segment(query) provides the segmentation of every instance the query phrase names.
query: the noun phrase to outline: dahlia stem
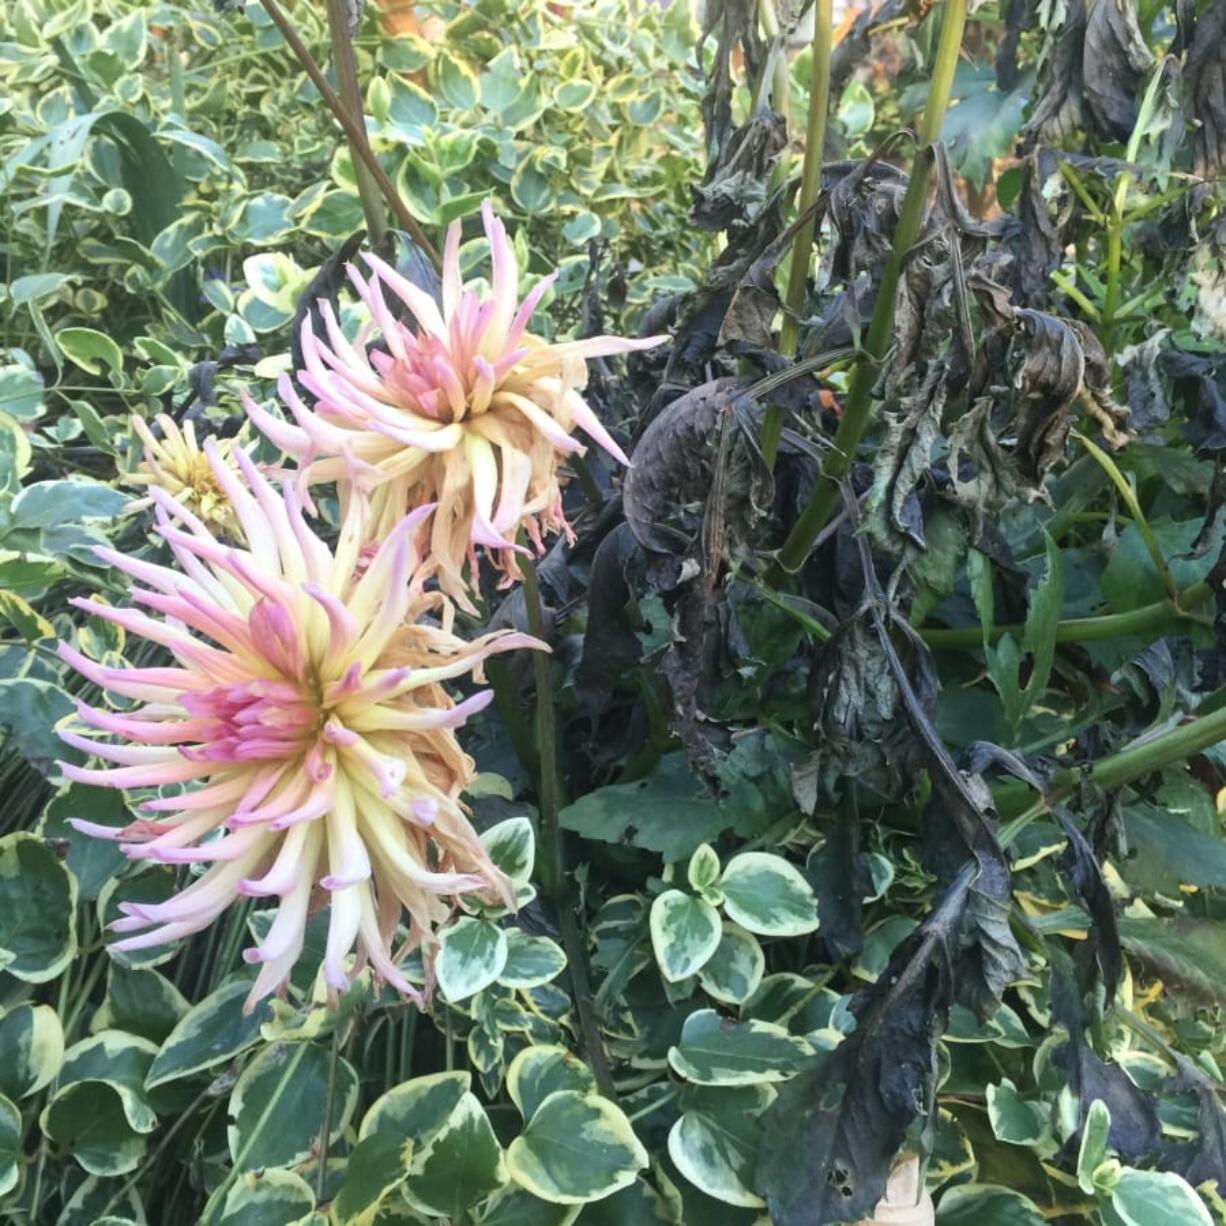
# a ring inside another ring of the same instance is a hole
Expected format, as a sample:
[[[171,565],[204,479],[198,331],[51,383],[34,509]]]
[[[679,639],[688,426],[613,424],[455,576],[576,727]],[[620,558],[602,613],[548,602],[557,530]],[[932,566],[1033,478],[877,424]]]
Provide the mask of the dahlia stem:
[[[327,7],[334,66],[340,100],[356,125],[364,125],[364,102],[358,79],[356,57],[350,30],[345,0],[327,0]],[[373,244],[379,244],[387,233],[384,205],[378,186],[365,163],[350,141],[354,173],[370,239]]]
[[[540,838],[535,868],[545,895],[556,902],[564,891],[565,869],[559,814],[560,805],[557,766],[556,719],[550,672],[550,654],[535,650],[531,653],[536,696],[536,733],[538,765],[538,791]],[[519,558],[529,634],[544,643],[546,635],[543,607],[534,563],[528,556]]]
[[[1052,786],[1039,802],[1026,805],[1034,790],[1024,783],[1015,781],[1003,783],[992,789],[996,808],[1002,816],[1021,814],[1001,832],[1002,845],[1011,842],[1026,824],[1072,794],[1080,781],[1087,780],[1108,791],[1120,788],[1156,770],[1182,762],[1226,739],[1226,705],[1207,715],[1195,718],[1161,735],[1141,738],[1118,752],[1087,766],[1062,768],[1052,776]]]
[[[821,189],[821,174],[828,114],[833,34],[833,0],[816,0],[810,90],[798,212],[801,216],[813,208]],[[816,214],[800,226],[793,240],[779,347],[781,355],[789,358],[795,356],[799,335],[799,313],[802,307],[809,260],[816,227]],[[761,449],[767,464],[773,468],[783,424],[783,411],[777,404],[766,407],[761,434]]]
[[[586,946],[576,917],[575,901],[567,879],[562,831],[559,822],[560,790],[557,766],[557,730],[548,654],[538,651],[532,653],[536,698],[536,723],[538,762],[539,843],[535,869],[544,894],[553,904],[568,968],[584,1054],[603,1095],[616,1102],[616,1090],[595,1011],[588,970]],[[535,567],[531,557],[519,558],[529,633],[544,642],[545,635],[544,611]]]
[[[925,210],[931,162],[930,147],[939,138],[951,91],[965,24],[968,0],[945,0],[943,19],[925,110],[919,129],[917,145],[891,251],[881,278],[863,352],[855,367],[842,418],[811,499],[793,527],[778,555],[778,564],[786,573],[795,573],[803,566],[813,543],[833,512],[841,481],[848,472],[860,440],[873,416],[872,396],[880,365],[892,343],[896,298],[903,264],[919,233]]]
[[[1191,611],[1205,603],[1212,594],[1207,583],[1197,583],[1180,592],[1177,600],[1164,599],[1128,612],[1065,620],[1058,623],[1055,632],[1055,642],[1062,643],[1103,640],[1146,633],[1183,620],[1196,620]],[[983,629],[979,626],[951,629],[942,628],[920,629],[918,633],[930,647],[940,650],[965,650],[980,647],[983,642]],[[993,625],[988,642],[996,642],[1007,633],[1019,638],[1024,628],[1019,625]]]
[[[436,269],[441,271],[441,262],[438,253],[386,174],[371,149],[363,126],[355,122],[315,61],[309,50],[276,0],[259,0],[345,133],[351,148],[369,171],[399,223],[428,256]]]

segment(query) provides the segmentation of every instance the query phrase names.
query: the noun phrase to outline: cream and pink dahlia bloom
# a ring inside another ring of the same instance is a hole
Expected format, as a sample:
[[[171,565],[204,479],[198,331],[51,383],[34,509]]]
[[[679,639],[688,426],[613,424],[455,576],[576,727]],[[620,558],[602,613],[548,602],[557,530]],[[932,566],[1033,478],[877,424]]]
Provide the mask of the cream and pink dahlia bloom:
[[[80,720],[98,735],[61,732],[66,743],[115,765],[102,769],[61,764],[65,777],[89,785],[158,790],[139,806],[144,815],[121,830],[77,820],[82,832],[120,840],[130,859],[202,866],[203,871],[167,902],[124,904],[117,950],[154,946],[200,931],[240,896],[277,898],[280,906],[264,940],[244,956],[260,966],[250,1004],[282,986],[302,949],[307,917],[326,902],[331,905],[323,974],[339,990],[363,963],[400,992],[419,997],[397,965],[408,950],[420,946],[428,956],[456,896],[472,894],[512,904],[510,886],[491,861],[459,802],[473,769],[454,730],[488,701],[488,690],[454,703],[442,683],[480,671],[482,660],[494,652],[540,644],[517,633],[494,633],[468,643],[452,633],[449,602],[424,590],[419,541],[433,508],[421,506],[389,529],[371,558],[364,555],[364,507],[355,501],[332,551],[307,525],[294,489],[275,490],[241,450],[233,453],[238,472],[206,441],[209,467],[237,519],[247,547],[227,546],[187,507],[154,485],[158,530],[183,572],[105,549],[99,555],[132,578],[133,609],[80,600],[77,606],[167,650],[173,661],[162,667],[105,668],[64,644],[61,657],[101,688],[140,706],[116,711],[79,704]],[[407,938],[397,937],[407,912]]]
[[[246,409],[257,427],[299,464],[302,484],[339,481],[343,499],[369,499],[372,512],[367,530],[379,541],[410,507],[436,503],[428,554],[442,590],[467,609],[476,574],[476,547],[482,547],[507,582],[518,577],[516,535],[521,529],[539,552],[544,533],[567,530],[559,481],[560,459],[585,449],[574,433],[579,429],[621,463],[629,461],[582,396],[588,359],[652,347],[665,338],[634,340],[607,337],[550,343],[528,331],[532,315],[557,275],[545,276],[519,301],[517,255],[487,200],[482,213],[492,264],[488,295],[463,288],[460,267],[460,223],[452,223],[445,243],[440,304],[378,257],[365,254],[368,276],[351,267],[348,275],[370,318],[352,341],[346,337],[329,303],[319,303],[323,336],[307,318],[300,336],[304,364],[297,381],[314,402],[308,408],[287,375],[279,383],[280,398],[294,419],[291,425],[246,399]]]
[[[241,529],[227,495],[215,477],[211,463],[198,443],[193,424],[189,421],[180,426],[169,414],[159,414],[154,421],[161,435],[157,438],[146,422],[134,414],[129,423],[143,447],[143,460],[123,480],[128,484],[163,490],[210,527],[231,540],[241,541]],[[217,440],[214,446],[232,468],[234,462],[228,458],[234,446],[234,439]],[[150,496],[129,503],[130,512],[146,510],[153,504]]]

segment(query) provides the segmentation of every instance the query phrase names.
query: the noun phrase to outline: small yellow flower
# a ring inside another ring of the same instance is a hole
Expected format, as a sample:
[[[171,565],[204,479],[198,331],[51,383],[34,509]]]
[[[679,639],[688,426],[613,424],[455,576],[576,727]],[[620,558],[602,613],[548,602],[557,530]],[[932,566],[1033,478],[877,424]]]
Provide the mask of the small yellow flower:
[[[155,420],[163,437],[157,438],[142,418],[132,416],[130,425],[144,446],[144,459],[125,479],[127,483],[163,491],[202,522],[235,542],[243,542],[243,532],[228,495],[218,481],[205,453],[198,444],[193,424],[186,421],[181,428],[169,415],[161,414]],[[230,454],[234,446],[234,439],[217,440],[218,453],[232,466]],[[130,505],[132,511],[142,510],[152,505],[152,498],[144,498]]]

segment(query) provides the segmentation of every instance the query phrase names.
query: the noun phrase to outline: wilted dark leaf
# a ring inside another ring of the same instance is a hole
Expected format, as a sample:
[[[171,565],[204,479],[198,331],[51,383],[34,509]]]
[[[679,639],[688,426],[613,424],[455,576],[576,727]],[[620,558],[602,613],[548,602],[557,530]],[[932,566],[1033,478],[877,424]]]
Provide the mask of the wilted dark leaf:
[[[866,528],[874,540],[895,553],[904,552],[907,546],[920,549],[925,547],[924,525],[920,504],[919,486],[930,472],[932,451],[939,438],[948,385],[944,368],[935,364],[921,385],[884,416],[885,432],[874,462],[874,483],[865,506]]]
[[[774,1226],[822,1226],[871,1216],[883,1192],[894,1160],[916,1118],[932,1121],[936,1071],[936,1043],[944,1029],[953,990],[951,945],[960,922],[974,868],[966,867],[919,930],[895,951],[883,975],[851,1002],[858,1026],[833,1052],[819,1057],[816,1065],[785,1084],[765,1116],[755,1186],[766,1199]]]
[[[1021,185],[1016,207],[1019,225],[1016,241],[1017,258],[1010,265],[1011,280],[1021,305],[1039,308],[1046,306],[1052,293],[1051,273],[1058,268],[1064,256],[1065,241],[1063,231],[1071,213],[1072,193],[1060,174],[1056,159],[1047,149],[1036,149],[1029,154],[1021,168]]]
[[[1165,424],[1171,414],[1159,361],[1170,332],[1163,327],[1140,343],[1121,349],[1117,360],[1125,375],[1125,395],[1130,414],[1129,425],[1136,431],[1143,432]]]
[[[1022,975],[1025,962],[1008,923],[1012,904],[1012,878],[1009,864],[997,840],[994,827],[991,793],[980,774],[937,768],[933,773],[933,796],[924,814],[923,825],[925,860],[937,874],[938,888],[954,880],[968,854],[974,858],[978,870],[968,892],[958,939],[955,968],[957,999],[984,1020],[995,1012],[1005,989]]]
[[[948,435],[948,466],[955,500],[973,512],[981,522],[1019,495],[1033,501],[1041,492],[1023,481],[1013,460],[1001,445],[991,423],[992,399],[984,397],[980,399],[955,422]]]
[[[1216,1183],[1219,1195],[1226,1190],[1226,1111],[1223,1107],[1221,1086],[1210,1081],[1202,1070],[1185,1057],[1178,1057],[1179,1076],[1169,1085],[1172,1090],[1191,1090],[1197,1098],[1198,1137],[1195,1141],[1178,1147],[1165,1166],[1174,1166],[1194,1188],[1206,1182]]]
[[[719,231],[742,227],[750,223],[766,201],[772,168],[779,153],[787,144],[786,126],[782,117],[771,110],[760,109],[727,140],[719,161],[709,165],[704,181],[692,188],[694,202],[689,218],[699,229]]]
[[[1070,1089],[1080,1102],[1082,1124],[1092,1103],[1097,1099],[1103,1101],[1110,1113],[1111,1122],[1109,1140],[1124,1161],[1131,1164],[1142,1162],[1157,1151],[1161,1137],[1155,1097],[1136,1086],[1121,1066],[1102,1060],[1089,1045],[1086,1038],[1085,1010],[1071,971],[1071,964],[1066,954],[1052,949],[1052,1020],[1068,1029],[1069,1040],[1059,1051],[1066,1071]]]
[[[860,613],[845,621],[826,642],[818,647],[810,672],[808,695],[824,793],[838,792],[840,780],[848,779],[883,798],[898,799],[912,788],[923,761],[913,730],[904,715],[902,692],[873,625]],[[916,655],[913,691],[925,712],[931,715],[936,699],[936,679],[927,655]]]
[[[626,475],[623,497],[625,517],[639,544],[646,550],[671,555],[693,548],[700,533],[720,440],[721,421],[732,411],[735,398],[746,382],[735,378],[720,378],[697,387],[674,401],[655,418],[639,440],[633,452],[633,466]],[[747,514],[751,482],[732,480],[728,486],[743,502],[737,514]]]
[[[1006,0],[1003,9],[1005,32],[997,51],[995,65],[996,84],[999,90],[1007,93],[1017,86],[1019,79],[1017,56],[1022,33],[1034,23],[1036,5],[1033,0]]]
[[[1188,52],[1183,75],[1189,117],[1198,122],[1193,145],[1193,167],[1196,173],[1208,177],[1219,175],[1226,169],[1226,0],[1217,0],[1196,19],[1195,32]]]
[[[1024,130],[1028,143],[1058,146],[1064,137],[1072,134],[1081,126],[1083,101],[1083,47],[1086,35],[1086,15],[1085,0],[1069,0],[1063,27],[1043,66],[1031,116]]]
[[[1018,469],[1036,487],[1045,473],[1064,456],[1075,408],[1081,407],[1100,428],[1109,446],[1120,447],[1127,441],[1128,410],[1116,404],[1112,396],[1111,375],[1101,343],[1086,325],[1028,308],[1013,307],[1003,287],[984,278],[975,278],[971,284],[984,312],[996,325],[985,342],[975,377],[976,388],[1008,381],[1012,389],[1000,401],[1009,411],[1017,437],[1016,450]],[[1007,343],[1003,360],[998,356],[1002,339]],[[1003,361],[1003,370],[993,368],[994,361]]]
[[[1093,922],[1091,937],[1106,1000],[1113,1001],[1122,975],[1122,958],[1113,900],[1102,876],[1101,868],[1092,848],[1063,807],[1058,806],[1052,811],[1068,841],[1060,860],[1061,870],[1066,874],[1078,899],[1090,915]]]
[[[715,166],[723,160],[726,146],[732,135],[733,49],[739,46],[746,61],[746,70],[751,80],[756,77],[765,55],[765,49],[758,33],[757,6],[750,0],[716,0],[706,5],[696,52],[697,63],[704,63],[704,45],[718,25],[719,37],[712,68],[708,78],[708,89],[701,105],[706,130],[708,167]]]
[[[871,894],[871,880],[860,850],[860,818],[854,795],[837,808],[834,820],[828,824],[826,842],[809,863],[807,873],[819,900],[820,934],[833,960],[854,957],[863,947],[862,915],[864,898]]]
[[[318,305],[321,298],[336,308],[340,294],[349,284],[345,270],[365,240],[365,231],[357,231],[325,260],[298,299],[290,331],[292,370],[297,371],[306,368],[301,346],[301,334],[303,325],[309,318],[318,336],[323,334],[323,322]],[[391,301],[398,301],[393,294]]]
[[[1201,451],[1218,451],[1226,449],[1226,392],[1223,387],[1226,377],[1226,363],[1222,362],[1221,355],[1191,353],[1172,346],[1162,353],[1159,360],[1163,372],[1174,380],[1175,394],[1182,403],[1187,422],[1183,429],[1184,436]]]
[[[640,658],[641,648],[635,629],[635,599],[627,578],[628,570],[640,556],[640,548],[628,523],[621,523],[603,539],[593,557],[587,592],[587,621],[583,639],[582,655],[576,670],[577,686],[598,701],[609,693]]]
[[[1109,140],[1127,141],[1135,126],[1145,79],[1154,62],[1154,57],[1145,43],[1138,25],[1134,0],[1094,0],[1086,27],[1082,68],[1086,108],[1101,134]]]

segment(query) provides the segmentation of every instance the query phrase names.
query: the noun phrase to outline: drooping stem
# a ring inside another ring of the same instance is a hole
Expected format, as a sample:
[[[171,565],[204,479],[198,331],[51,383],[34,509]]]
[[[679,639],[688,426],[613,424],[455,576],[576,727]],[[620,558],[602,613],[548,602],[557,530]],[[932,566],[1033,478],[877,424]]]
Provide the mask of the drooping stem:
[[[854,369],[842,419],[811,499],[793,527],[778,556],[779,566],[791,574],[801,569],[815,539],[833,513],[840,482],[850,468],[857,446],[872,417],[872,393],[881,363],[892,341],[897,289],[905,259],[918,236],[925,209],[931,161],[929,148],[939,137],[948,104],[965,24],[967,0],[945,0],[942,26],[926,104],[918,135],[918,142],[889,257],[884,268],[862,356]]]
[[[354,152],[369,171],[399,223],[428,256],[437,270],[441,270],[441,261],[435,248],[412,214],[373,153],[362,125],[355,122],[328,81],[294,27],[276,0],[261,0],[261,4],[284,38],[297,59],[342,128]]]
[[[346,0],[327,0],[327,6],[334,67],[337,79],[339,97],[355,124],[363,125],[363,97],[358,79],[356,57],[350,30]],[[375,244],[380,243],[387,231],[384,204],[378,186],[361,156],[350,142],[354,173],[370,240]]]
[[[801,216],[812,209],[819,195],[828,112],[833,34],[833,0],[815,0],[812,70],[798,210]],[[795,355],[799,333],[799,313],[802,307],[809,260],[817,221],[815,215],[803,223],[793,238],[779,350],[787,358]],[[767,464],[773,466],[777,453],[784,415],[778,405],[769,405],[766,410],[761,432],[761,449]]]
[[[592,1070],[602,1095],[616,1101],[616,1091],[594,1008],[585,944],[575,913],[574,902],[566,874],[564,847],[559,819],[560,799],[557,752],[557,727],[550,673],[550,657],[543,651],[532,652],[536,702],[536,726],[538,773],[539,839],[535,870],[545,896],[553,903],[570,978],[584,1056]],[[544,642],[545,635],[544,613],[536,571],[531,558],[521,557],[519,563],[523,579],[523,589],[529,633]]]

